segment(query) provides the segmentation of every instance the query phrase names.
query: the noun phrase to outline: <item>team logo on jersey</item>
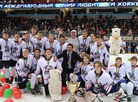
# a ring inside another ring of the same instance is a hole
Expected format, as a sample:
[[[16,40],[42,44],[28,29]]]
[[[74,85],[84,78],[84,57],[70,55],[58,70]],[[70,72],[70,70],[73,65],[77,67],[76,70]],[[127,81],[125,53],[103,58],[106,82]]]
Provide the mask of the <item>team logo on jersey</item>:
[[[42,43],[37,43],[38,48],[42,48]]]
[[[44,68],[45,71],[44,72],[45,74],[49,74],[49,70],[53,69],[54,68],[50,65],[46,65]]]
[[[5,51],[9,51],[9,46],[5,46]]]
[[[80,45],[83,50],[86,50],[87,46],[87,45],[82,43],[81,45]]]
[[[119,80],[120,76],[120,74],[116,72],[112,73],[114,74],[114,80]]]
[[[135,80],[135,76],[131,74],[133,73],[129,72],[129,75],[131,80]]]
[[[25,65],[27,66],[23,68],[23,70],[26,74],[27,71],[29,71],[29,65]]]
[[[93,86],[96,88],[102,88],[102,84],[101,83],[97,83]]]
[[[62,51],[60,50],[58,50],[58,54],[62,53]]]
[[[52,46],[52,48],[50,48],[52,52],[53,54],[55,49],[53,47]]]
[[[27,47],[25,48],[29,50],[29,53],[31,51],[31,47]]]
[[[94,54],[96,58],[100,58],[100,53],[98,52],[99,53],[95,52]]]
[[[12,48],[12,52],[16,52],[18,49],[19,48],[16,47]]]

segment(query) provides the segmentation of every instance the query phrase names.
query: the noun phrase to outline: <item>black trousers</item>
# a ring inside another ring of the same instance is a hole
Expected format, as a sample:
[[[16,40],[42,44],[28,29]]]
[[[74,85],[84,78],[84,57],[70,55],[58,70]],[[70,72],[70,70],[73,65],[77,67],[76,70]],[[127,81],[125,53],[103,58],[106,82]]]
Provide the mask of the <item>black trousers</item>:
[[[131,53],[134,53],[134,49],[136,49],[132,47],[131,49]]]
[[[61,75],[62,77],[62,86],[66,86],[66,81],[70,81],[69,76],[72,72],[73,74],[73,68],[66,70],[63,69],[63,71]]]

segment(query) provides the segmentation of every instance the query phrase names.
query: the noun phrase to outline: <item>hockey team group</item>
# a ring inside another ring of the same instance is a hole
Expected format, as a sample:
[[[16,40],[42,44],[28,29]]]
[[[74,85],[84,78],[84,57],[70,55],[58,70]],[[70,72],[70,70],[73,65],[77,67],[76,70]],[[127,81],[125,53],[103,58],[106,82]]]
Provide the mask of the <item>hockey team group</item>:
[[[0,38],[0,75],[2,69],[5,68],[6,83],[12,84],[14,80],[17,84],[21,92],[23,93],[25,92],[26,84],[29,78],[31,85],[31,89],[30,91],[33,95],[42,93],[41,92],[38,85],[42,84],[44,86],[45,94],[49,95],[49,81],[50,76],[49,71],[54,69],[58,69],[61,75],[62,82],[62,86],[66,86],[66,81],[70,81],[81,82],[80,87],[87,91],[85,93],[81,90],[78,90],[77,95],[84,97],[84,93],[85,94],[89,95],[92,93],[101,95],[101,97],[106,97],[110,93],[118,92],[121,87],[127,96],[127,102],[132,102],[132,97],[137,102],[138,100],[138,74],[137,57],[135,56],[131,57],[131,63],[122,63],[122,57],[116,57],[114,64],[109,66],[110,55],[109,52],[109,45],[103,42],[101,36],[93,33],[88,36],[87,30],[83,30],[81,36],[77,37],[76,31],[72,29],[71,33],[71,37],[66,40],[64,34],[59,34],[59,38],[54,38],[54,34],[49,34],[48,39],[47,37],[43,37],[43,33],[39,30],[36,35],[26,32],[22,38],[17,34],[14,35],[14,39],[9,38],[8,32],[3,32],[3,38]],[[9,80],[9,67],[11,67],[11,77]],[[55,82],[53,79],[53,83],[56,84]],[[32,30],[36,30],[33,27]],[[15,77],[13,76],[15,71]]]

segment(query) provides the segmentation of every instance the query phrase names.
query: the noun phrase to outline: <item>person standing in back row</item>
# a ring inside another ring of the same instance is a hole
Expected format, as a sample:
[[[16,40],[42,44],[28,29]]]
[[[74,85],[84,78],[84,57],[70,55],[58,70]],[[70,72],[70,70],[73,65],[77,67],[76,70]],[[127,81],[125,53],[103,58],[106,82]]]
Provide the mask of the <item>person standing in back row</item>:
[[[136,44],[134,40],[133,41],[131,44],[131,53],[134,53],[135,47],[136,49]]]

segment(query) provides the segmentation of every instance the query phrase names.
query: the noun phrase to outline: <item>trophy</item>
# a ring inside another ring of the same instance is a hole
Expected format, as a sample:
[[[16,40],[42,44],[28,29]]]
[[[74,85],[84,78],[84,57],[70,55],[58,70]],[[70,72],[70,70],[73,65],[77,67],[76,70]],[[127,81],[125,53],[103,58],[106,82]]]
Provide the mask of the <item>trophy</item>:
[[[71,81],[71,82],[66,81],[67,87],[71,94],[71,96],[69,100],[67,101],[70,102],[76,102],[76,100],[74,96],[74,94],[78,89],[80,85],[80,82]]]

